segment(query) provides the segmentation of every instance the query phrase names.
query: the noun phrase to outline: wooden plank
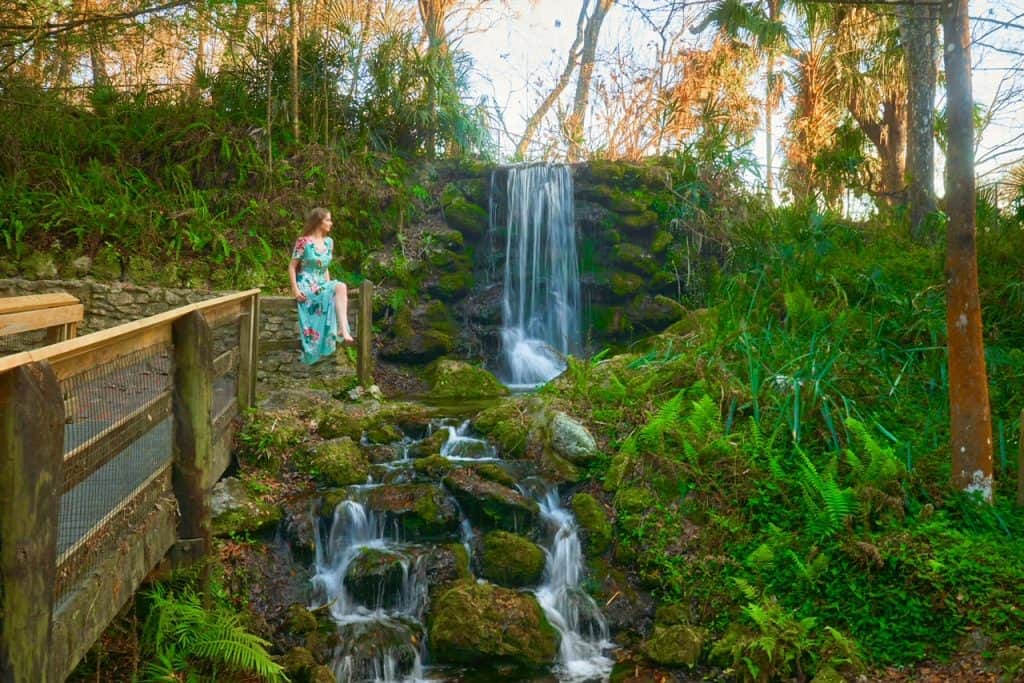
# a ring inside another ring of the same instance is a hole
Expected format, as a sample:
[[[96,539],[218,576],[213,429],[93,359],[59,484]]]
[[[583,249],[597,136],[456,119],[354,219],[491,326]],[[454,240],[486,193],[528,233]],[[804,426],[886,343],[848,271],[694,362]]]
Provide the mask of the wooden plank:
[[[214,417],[212,423],[212,431],[215,438],[221,434],[227,427],[231,420],[239,414],[239,405],[237,397],[232,397],[216,417]]]
[[[241,411],[253,407],[250,399],[251,393],[250,373],[254,372],[253,336],[259,334],[254,329],[255,317],[255,298],[248,303],[248,310],[243,316],[240,322],[239,339],[239,351],[238,374],[236,382],[236,396]]]
[[[235,322],[243,315],[244,307],[248,301],[230,301],[221,305],[203,310],[203,315],[211,329],[216,329]]]
[[[89,352],[101,347],[110,345],[147,330],[152,327],[158,327],[175,321],[195,311],[202,311],[235,300],[241,301],[258,295],[260,289],[252,289],[206,301],[188,305],[136,321],[127,323],[38,349],[0,357],[0,373],[24,364],[45,360],[50,361],[56,368],[65,357]]]
[[[4,336],[59,326],[74,322],[81,322],[84,318],[84,307],[80,304],[74,304],[51,308],[0,314],[0,336]]]
[[[251,359],[247,375],[239,377],[239,381],[245,380],[249,383],[248,403],[244,408],[255,407],[257,400],[257,395],[256,391],[260,352],[260,330],[262,310],[262,297],[258,294],[252,298],[252,314]]]
[[[0,315],[76,304],[81,302],[74,296],[67,293],[47,293],[49,294],[26,295],[0,298]]]
[[[94,368],[108,364],[132,353],[152,351],[159,352],[155,347],[170,347],[172,339],[171,325],[166,322],[158,326],[143,328],[101,346],[93,346],[86,349],[59,356],[51,362],[59,379],[64,380]],[[93,335],[87,335],[83,340]]]
[[[215,358],[213,362],[213,371],[215,379],[221,377],[238,368],[240,355],[240,350],[239,346],[234,346],[229,349]]]
[[[64,434],[59,382],[47,363],[39,363],[21,367],[0,376],[0,616],[0,681],[49,682],[50,644],[55,581]]]
[[[115,457],[171,414],[172,394],[169,390],[164,392],[106,429],[80,445],[64,456],[64,480],[63,491],[67,492]]]
[[[359,382],[364,388],[374,384],[373,371],[372,344],[372,322],[373,286],[371,280],[364,280],[359,289],[359,314],[357,324],[357,374]]]

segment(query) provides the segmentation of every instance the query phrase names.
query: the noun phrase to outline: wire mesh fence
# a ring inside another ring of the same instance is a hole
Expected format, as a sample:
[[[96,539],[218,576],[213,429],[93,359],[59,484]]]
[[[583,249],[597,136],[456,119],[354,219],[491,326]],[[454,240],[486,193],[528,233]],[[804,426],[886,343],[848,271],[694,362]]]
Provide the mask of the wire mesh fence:
[[[68,586],[118,539],[111,531],[116,525],[137,512],[137,495],[168,469],[172,457],[173,429],[171,392],[173,381],[173,361],[169,344],[159,344],[90,368],[61,382],[65,413],[64,486],[59,517],[57,599],[61,597]]]
[[[40,347],[47,343],[48,330],[41,329],[0,336],[0,356],[3,356],[30,350]]]
[[[214,364],[213,398],[210,417],[215,421],[213,434],[218,435],[222,427],[217,420],[237,395],[238,389],[238,374],[241,349],[240,348],[242,318],[236,318],[211,330]]]

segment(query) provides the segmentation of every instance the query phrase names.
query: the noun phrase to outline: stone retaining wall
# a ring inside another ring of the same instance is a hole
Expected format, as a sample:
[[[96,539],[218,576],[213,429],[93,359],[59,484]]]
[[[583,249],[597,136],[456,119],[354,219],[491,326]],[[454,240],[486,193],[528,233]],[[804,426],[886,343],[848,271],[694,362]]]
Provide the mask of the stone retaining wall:
[[[137,285],[124,282],[99,282],[91,280],[28,280],[12,278],[0,280],[0,297],[65,292],[79,298],[85,309],[84,321],[78,332],[82,335],[140,319],[178,307],[223,295],[229,292],[203,290],[175,289]],[[261,296],[260,356],[258,382],[264,385],[276,386],[294,380],[318,379],[327,381],[354,375],[355,367],[346,352],[339,352],[334,360],[327,359],[313,366],[306,366],[299,361],[298,322],[294,301],[290,297]],[[18,350],[15,338],[3,348],[8,352]]]

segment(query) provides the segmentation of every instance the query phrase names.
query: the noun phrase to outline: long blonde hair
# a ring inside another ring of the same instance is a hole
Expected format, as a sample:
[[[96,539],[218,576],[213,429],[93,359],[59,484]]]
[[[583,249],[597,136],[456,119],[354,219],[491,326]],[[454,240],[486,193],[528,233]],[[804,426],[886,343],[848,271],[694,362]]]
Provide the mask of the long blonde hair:
[[[317,207],[310,210],[306,216],[304,229],[301,236],[305,237],[311,235],[323,222],[331,213],[327,208]]]

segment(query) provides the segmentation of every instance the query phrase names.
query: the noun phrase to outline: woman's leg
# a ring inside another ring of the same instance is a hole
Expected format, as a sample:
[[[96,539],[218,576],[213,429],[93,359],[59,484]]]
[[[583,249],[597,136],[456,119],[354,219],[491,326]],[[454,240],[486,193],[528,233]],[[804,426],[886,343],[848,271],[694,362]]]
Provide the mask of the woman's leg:
[[[335,309],[338,320],[338,328],[342,337],[345,342],[351,342],[353,339],[349,326],[347,314],[348,290],[345,283],[339,281],[335,287],[334,291],[335,301]]]

